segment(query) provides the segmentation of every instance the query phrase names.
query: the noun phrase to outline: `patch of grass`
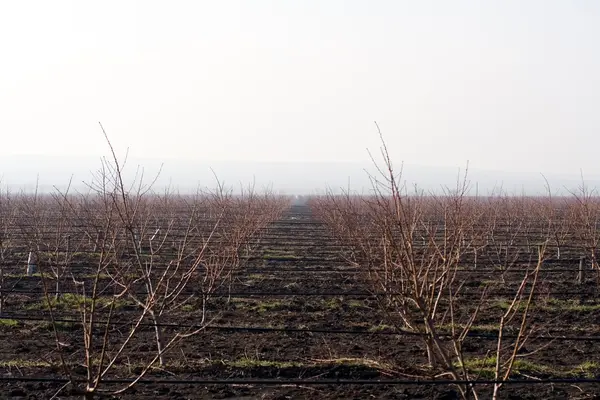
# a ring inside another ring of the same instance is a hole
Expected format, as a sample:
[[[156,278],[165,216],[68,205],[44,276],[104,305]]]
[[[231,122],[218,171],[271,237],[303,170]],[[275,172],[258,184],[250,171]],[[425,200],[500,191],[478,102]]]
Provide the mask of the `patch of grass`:
[[[597,374],[600,369],[600,364],[596,362],[592,361],[585,361],[577,366],[572,372],[573,375],[579,375],[583,374],[587,378],[594,378]]]
[[[25,273],[20,274],[16,273],[4,273],[4,278],[22,278],[27,276],[27,274]]]
[[[269,311],[274,311],[284,309],[290,306],[291,301],[287,300],[263,300],[252,298],[232,298],[230,303],[234,304],[236,309],[247,310],[249,311],[263,313]]]
[[[237,310],[248,310],[252,308],[258,301],[255,299],[250,298],[246,298],[232,297],[228,302],[231,307]]]
[[[502,310],[508,310],[512,303],[512,300],[503,299],[496,302],[496,306]],[[516,307],[518,311],[524,311],[526,306],[526,300],[518,303]],[[535,306],[533,303],[530,307],[531,308]]]
[[[493,378],[494,374],[496,359],[495,355],[494,357],[474,358],[464,359],[464,367],[470,372],[478,375],[483,378]],[[455,367],[461,367],[460,363],[456,363]]]
[[[27,310],[41,310],[48,309],[48,305],[54,309],[63,310],[71,310],[75,309],[79,310],[85,307],[91,307],[92,303],[92,299],[88,297],[72,293],[65,293],[56,298],[53,296],[49,298],[49,303],[45,300],[31,304],[26,307]],[[115,303],[115,308],[118,308],[128,304],[126,300],[120,299],[116,299],[110,295],[105,297],[100,297],[96,298],[96,306],[99,308],[105,308],[110,307],[113,302]]]
[[[363,301],[357,300],[349,300],[348,302],[347,300],[347,305],[352,308],[360,308],[365,307],[365,303]]]
[[[600,363],[599,363],[592,361],[585,361],[578,366],[577,369],[585,370],[594,369],[599,369],[600,367]]]
[[[240,359],[228,361],[223,360],[218,362],[225,365],[238,368],[272,367],[277,368],[308,367],[325,364],[330,365],[359,366],[373,368],[389,368],[389,366],[380,364],[379,362],[373,360],[360,358],[347,358],[325,359],[316,359],[308,362],[288,361],[281,361],[261,360],[256,358],[244,357]]]
[[[395,328],[394,326],[383,324],[378,325],[369,327],[368,331],[371,332],[389,331],[393,331]]]
[[[19,326],[19,321],[12,319],[0,319],[0,327],[14,328],[15,327]]]
[[[99,252],[75,252],[71,254],[74,257],[91,257],[89,258],[96,257],[100,257],[101,253]]]
[[[325,309],[330,310],[334,310],[342,308],[344,306],[351,308],[365,308],[366,306],[364,301],[355,299],[351,300],[346,300],[341,297],[330,297],[322,300],[322,305]]]
[[[285,300],[262,300],[250,298],[232,298],[230,303],[233,303],[237,309],[244,309],[250,311],[262,313],[269,311],[279,310],[285,308],[289,306],[290,302]]]
[[[270,367],[279,368],[302,367],[306,364],[296,362],[278,361],[261,360],[252,358],[245,357],[238,360],[226,361],[221,361],[222,364],[233,367],[240,368]]]
[[[479,325],[472,325],[470,329],[471,332],[490,333],[497,333],[500,327],[500,324],[483,324]],[[444,325],[440,325],[438,329],[451,332],[453,326],[450,324],[446,324]],[[455,324],[454,327],[457,331],[461,331],[465,328],[465,324]],[[507,332],[511,330],[512,326],[506,326],[504,330]]]
[[[9,367],[28,368],[40,367],[47,368],[52,366],[50,362],[38,360],[37,361],[31,360],[13,359],[9,360],[0,361],[0,367],[5,368]]]
[[[6,278],[17,278],[36,277],[41,278],[42,276],[41,272],[36,272],[30,275],[28,275],[25,270],[23,273],[10,273],[4,274],[5,279]],[[56,279],[54,275],[50,273],[44,273],[44,278],[48,280],[54,280]]]
[[[321,363],[325,363],[331,365],[353,366],[356,367],[365,367],[369,368],[391,370],[393,369],[390,364],[382,363],[378,361],[366,358],[336,358],[334,359],[327,359],[315,360],[316,362]]]
[[[571,299],[563,300],[551,298],[545,300],[543,305],[541,307],[546,310],[553,311],[564,311],[585,312],[589,312],[593,311],[600,310],[600,303],[580,304],[578,300]]]
[[[557,377],[564,376],[566,372],[555,369],[548,365],[536,363],[528,360],[520,359],[515,359],[512,369],[512,373],[520,374],[521,373],[526,374],[541,375],[539,374],[549,375]],[[496,364],[496,356],[492,356],[488,357],[466,359],[464,364],[467,370],[474,374],[477,374],[483,378],[493,378]],[[458,363],[456,366],[459,367]]]
[[[96,274],[83,274],[85,275],[81,275],[80,278],[85,279],[94,279],[96,278]],[[97,275],[99,279],[110,279],[111,277],[111,275],[105,273],[101,273]]]
[[[341,308],[341,301],[339,298],[335,297],[329,297],[331,298],[324,299],[323,302],[323,307],[327,309],[328,310],[335,310]]]
[[[256,311],[260,313],[263,313],[269,311],[281,309],[287,307],[288,303],[284,301],[276,300],[274,301],[266,301],[258,302],[257,304],[250,308],[250,310]]]
[[[289,251],[277,249],[272,249],[266,248],[263,252],[262,258],[267,260],[270,259],[296,260],[300,258],[293,251]]]
[[[67,332],[76,330],[80,326],[76,323],[72,322],[55,322],[56,330],[59,331],[65,331]],[[28,326],[32,326],[36,329],[40,329],[52,332],[54,329],[53,323],[50,321],[45,321],[43,322],[31,322],[27,323]]]
[[[577,299],[570,299],[564,300],[553,298],[549,298],[547,299],[543,299],[531,304],[530,308],[545,311],[550,311],[589,312],[600,310],[600,303],[595,303],[581,304]],[[507,310],[511,303],[511,300],[499,300],[496,304],[497,307],[503,310]],[[526,300],[520,302],[517,308],[520,311],[524,311],[526,304]]]
[[[513,371],[517,373],[538,373],[556,375],[560,375],[560,371],[554,369],[547,365],[543,364],[535,363],[527,360],[521,359],[516,359],[513,366]]]

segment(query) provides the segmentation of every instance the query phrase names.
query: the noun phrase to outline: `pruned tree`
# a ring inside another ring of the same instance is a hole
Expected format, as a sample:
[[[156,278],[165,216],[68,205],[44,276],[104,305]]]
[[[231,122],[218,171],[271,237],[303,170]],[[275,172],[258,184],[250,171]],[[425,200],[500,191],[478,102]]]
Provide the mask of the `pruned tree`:
[[[84,272],[70,274],[77,297],[77,313],[82,326],[83,352],[69,352],[65,350],[63,333],[58,329],[57,318],[65,309],[50,297],[51,272],[54,264],[48,259],[41,259],[39,265],[44,291],[46,309],[52,321],[57,351],[64,372],[75,392],[89,400],[102,393],[117,395],[134,386],[155,367],[168,368],[166,354],[187,339],[203,331],[210,322],[219,316],[219,310],[207,307],[213,295],[227,284],[241,265],[240,250],[283,210],[286,204],[281,198],[271,198],[269,194],[260,199],[264,204],[258,205],[259,198],[252,190],[235,197],[219,183],[217,190],[210,192],[198,192],[196,196],[181,196],[168,191],[159,195],[152,190],[157,179],[145,183],[143,170],[138,170],[132,182],[126,183],[124,171],[126,161],[119,160],[105,132],[111,156],[102,160],[101,167],[88,183],[89,192],[72,197],[64,193],[55,196],[56,203],[43,206],[37,200],[25,209],[32,215],[41,215],[59,207],[67,224],[76,222],[81,238],[88,238],[88,249],[95,263]],[[104,386],[102,382],[115,374],[123,374],[122,365],[133,361],[138,365],[131,373],[131,381],[117,388]],[[136,351],[137,342],[148,336],[148,325],[154,332],[155,352],[143,353]],[[39,226],[32,229],[29,241],[40,248],[46,239]],[[194,323],[183,326],[174,325],[171,318],[186,314]],[[81,385],[72,365],[84,365],[86,383]],[[120,311],[125,306],[134,312],[125,314]],[[193,307],[184,307],[193,301]]]

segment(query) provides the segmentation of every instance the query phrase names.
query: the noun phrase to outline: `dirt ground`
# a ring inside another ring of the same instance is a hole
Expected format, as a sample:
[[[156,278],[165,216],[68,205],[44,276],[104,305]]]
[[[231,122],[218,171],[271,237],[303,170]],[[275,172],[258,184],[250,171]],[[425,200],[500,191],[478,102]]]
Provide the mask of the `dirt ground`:
[[[188,339],[168,354],[166,367],[152,370],[146,378],[177,381],[236,379],[368,380],[373,384],[313,384],[309,382],[283,385],[237,384],[228,385],[143,383],[114,398],[131,399],[285,399],[302,398],[349,399],[458,399],[457,390],[450,385],[378,384],[377,380],[401,380],[434,379],[435,372],[427,372],[425,350],[418,337],[394,333],[395,316],[383,311],[375,297],[364,294],[371,290],[363,274],[340,257],[340,247],[322,224],[315,220],[307,207],[296,206],[276,223],[263,241],[260,253],[236,277],[231,289],[233,295],[214,299],[210,307],[214,325],[242,328],[254,327],[269,328],[257,331],[210,329]],[[574,378],[598,378],[600,374],[600,304],[596,300],[596,284],[592,281],[575,286],[576,270],[568,271],[569,266],[554,262],[542,276],[534,321],[537,335],[571,337],[553,340],[533,339],[526,346],[528,354],[514,379]],[[42,294],[40,278],[20,277],[15,274],[8,278],[7,286],[16,289],[7,299],[5,318],[24,316],[34,320],[0,325],[0,398],[48,399],[58,392],[63,383],[9,381],[13,378],[62,377],[53,329],[48,324],[34,319],[49,317],[42,309],[36,309]],[[516,384],[503,387],[501,399],[600,399],[600,384],[566,384]],[[495,339],[484,337],[489,326],[497,323],[498,310],[516,285],[507,274],[504,284],[492,287],[490,298],[483,309],[474,332],[483,334],[466,340],[464,351],[469,357],[482,358],[494,351]],[[155,354],[152,328],[148,326],[132,341],[129,364],[124,362],[110,379],[127,378],[139,368],[135,361]],[[60,325],[60,335],[71,360],[82,359],[82,332],[80,326],[65,324]],[[466,303],[475,302],[483,283],[498,279],[496,273],[482,267],[479,271],[467,271],[469,282],[465,288]],[[165,317],[165,323],[194,324],[194,314],[183,313]],[[123,322],[136,313],[135,307],[124,307],[117,311]],[[66,388],[56,399],[75,398]],[[76,313],[65,311],[55,318],[77,317]],[[490,388],[482,387],[482,399],[490,396]],[[84,368],[73,367],[73,374],[83,376]],[[326,331],[359,331],[363,333],[343,333]]]

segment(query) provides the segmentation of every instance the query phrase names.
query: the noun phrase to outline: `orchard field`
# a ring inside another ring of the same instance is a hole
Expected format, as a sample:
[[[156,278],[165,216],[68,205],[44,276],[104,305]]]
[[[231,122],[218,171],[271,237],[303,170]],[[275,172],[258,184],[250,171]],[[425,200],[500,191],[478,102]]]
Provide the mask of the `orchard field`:
[[[486,196],[471,195],[466,178],[439,194],[407,189],[399,184],[388,160],[370,195],[332,194],[298,199],[245,188],[235,193],[222,186],[190,195],[153,191],[138,178],[132,186],[124,184],[118,162],[104,164],[84,193],[58,189],[51,194],[0,192],[0,384],[4,398],[154,398],[185,399],[189,398],[276,399],[307,397],[345,398],[481,398],[597,398],[600,394],[599,265],[596,257],[599,243],[600,199],[584,185],[568,196],[525,197],[496,192]]]
[[[475,381],[478,397],[491,397],[494,381],[505,381],[497,397],[594,398],[600,368],[596,262],[593,255],[597,231],[586,229],[581,208],[596,213],[596,200],[589,197],[587,205],[570,199],[496,197],[464,198],[460,224],[452,216],[455,196],[412,198],[413,218],[428,218],[428,223],[414,223],[408,235],[389,222],[400,216],[374,197],[331,196],[309,199],[309,205],[289,206],[289,199],[272,196],[179,198],[170,196],[150,198],[131,208],[133,225],[101,216],[98,204],[73,198],[65,208],[66,198],[4,196],[3,212],[2,269],[2,310],[0,352],[3,392],[11,397],[64,398],[98,395],[128,388],[118,398],[281,398],[313,396],[328,398],[458,398],[471,395],[466,381]],[[27,259],[32,249],[37,256],[37,272],[27,275]],[[427,352],[432,340],[442,345]],[[445,218],[436,212],[447,205]]]

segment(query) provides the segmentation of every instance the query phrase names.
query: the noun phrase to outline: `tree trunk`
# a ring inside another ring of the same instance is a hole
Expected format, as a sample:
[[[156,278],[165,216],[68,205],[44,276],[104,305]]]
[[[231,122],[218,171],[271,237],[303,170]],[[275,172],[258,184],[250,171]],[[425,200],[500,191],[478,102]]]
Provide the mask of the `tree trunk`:
[[[437,366],[437,362],[435,354],[434,345],[434,344],[431,338],[427,338],[425,343],[426,345],[428,364],[430,368],[434,368]]]
[[[55,291],[56,291],[55,296],[55,300],[58,301],[60,296],[59,297],[60,279],[60,274],[57,274],[56,278]]]
[[[159,365],[162,366],[164,365],[164,354],[163,356],[164,347],[163,342],[164,344],[162,332],[159,321],[160,319],[156,316],[154,312],[151,312],[150,314],[152,318],[154,326],[155,332],[155,337],[157,348],[158,357]]]

